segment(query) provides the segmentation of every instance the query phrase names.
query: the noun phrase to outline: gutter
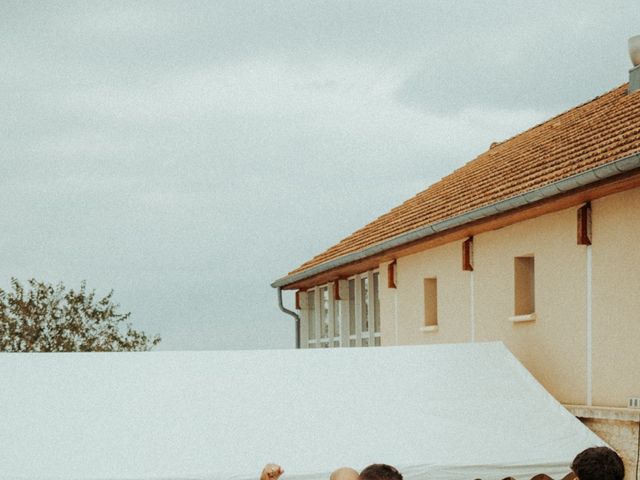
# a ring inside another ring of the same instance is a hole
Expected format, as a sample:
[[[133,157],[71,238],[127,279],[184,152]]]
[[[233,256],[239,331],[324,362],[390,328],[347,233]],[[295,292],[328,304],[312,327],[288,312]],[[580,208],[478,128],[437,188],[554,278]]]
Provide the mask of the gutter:
[[[296,349],[300,349],[300,319],[298,314],[293,311],[288,309],[283,305],[282,288],[278,286],[277,290],[278,294],[278,305],[281,311],[293,317],[295,321],[296,348]]]
[[[280,289],[285,286],[314,276],[344,265],[358,261],[402,245],[429,237],[438,233],[498,214],[543,200],[635,169],[640,167],[640,151],[628,156],[558,181],[537,189],[455,216],[397,236],[359,251],[344,255],[315,266],[307,270],[283,277],[273,282],[270,286]]]

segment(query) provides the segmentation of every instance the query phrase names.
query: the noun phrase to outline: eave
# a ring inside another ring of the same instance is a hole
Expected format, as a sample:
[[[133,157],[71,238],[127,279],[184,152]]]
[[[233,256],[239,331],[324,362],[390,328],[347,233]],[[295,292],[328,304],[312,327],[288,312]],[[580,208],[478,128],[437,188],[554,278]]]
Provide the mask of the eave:
[[[375,268],[381,263],[475,235],[507,226],[518,222],[561,210],[622,191],[640,186],[640,151],[631,155],[518,195],[420,228],[397,236],[355,252],[338,257],[300,272],[282,277],[271,284],[273,288],[292,289],[305,289]]]

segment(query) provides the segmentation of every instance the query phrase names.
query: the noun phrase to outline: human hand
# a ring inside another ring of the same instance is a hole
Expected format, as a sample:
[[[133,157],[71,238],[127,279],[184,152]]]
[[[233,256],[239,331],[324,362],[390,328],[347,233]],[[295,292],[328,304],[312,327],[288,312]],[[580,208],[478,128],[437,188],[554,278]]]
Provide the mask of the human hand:
[[[277,480],[285,472],[278,464],[268,463],[263,469],[259,480]]]

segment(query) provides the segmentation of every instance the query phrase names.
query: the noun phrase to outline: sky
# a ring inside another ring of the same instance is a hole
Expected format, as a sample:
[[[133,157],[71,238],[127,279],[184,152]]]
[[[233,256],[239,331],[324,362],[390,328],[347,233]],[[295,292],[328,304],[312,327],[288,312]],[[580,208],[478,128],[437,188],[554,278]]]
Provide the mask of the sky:
[[[73,287],[84,280],[101,295],[112,290],[123,311],[130,311],[134,327],[163,337],[159,350],[194,350],[288,348],[294,347],[294,320],[278,310],[276,293],[270,283],[488,149],[492,142],[503,140],[628,81],[627,38],[640,32],[640,4],[635,0],[605,1],[393,1],[37,2],[1,0],[0,5],[0,255],[0,288],[8,289],[11,277],[40,279]]]

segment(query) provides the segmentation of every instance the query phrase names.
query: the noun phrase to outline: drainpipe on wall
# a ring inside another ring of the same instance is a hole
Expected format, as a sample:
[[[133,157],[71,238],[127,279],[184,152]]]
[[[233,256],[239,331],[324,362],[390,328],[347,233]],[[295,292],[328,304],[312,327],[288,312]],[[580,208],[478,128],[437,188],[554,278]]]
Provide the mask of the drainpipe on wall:
[[[586,245],[586,273],[587,277],[586,294],[586,306],[587,312],[586,319],[587,325],[586,324],[587,361],[586,367],[587,373],[587,406],[592,406],[593,378],[593,355],[592,351],[593,339],[593,322],[592,318],[593,292],[592,294],[593,277],[592,268],[593,270],[592,249],[592,245]]]
[[[278,305],[281,311],[293,317],[295,321],[295,331],[296,349],[300,349],[300,319],[297,313],[284,307],[283,302],[282,292],[282,288],[278,286],[277,290],[278,294]]]

